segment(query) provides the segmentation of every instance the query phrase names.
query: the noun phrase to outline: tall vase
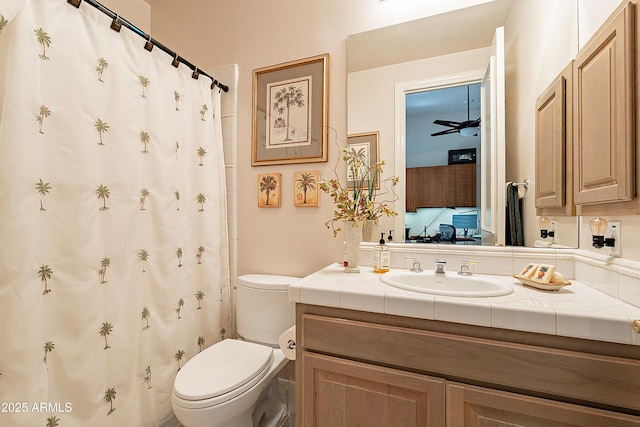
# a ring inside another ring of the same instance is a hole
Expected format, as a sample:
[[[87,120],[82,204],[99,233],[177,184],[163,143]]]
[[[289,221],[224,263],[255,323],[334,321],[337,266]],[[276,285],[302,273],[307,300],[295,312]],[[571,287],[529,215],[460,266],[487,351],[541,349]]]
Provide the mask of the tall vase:
[[[379,241],[378,225],[376,220],[365,220],[363,222],[362,241],[365,242],[374,242],[374,243]]]
[[[362,240],[362,222],[349,221],[345,221],[344,225],[348,266],[344,268],[346,273],[359,273],[360,271],[358,267],[360,248],[360,243]]]

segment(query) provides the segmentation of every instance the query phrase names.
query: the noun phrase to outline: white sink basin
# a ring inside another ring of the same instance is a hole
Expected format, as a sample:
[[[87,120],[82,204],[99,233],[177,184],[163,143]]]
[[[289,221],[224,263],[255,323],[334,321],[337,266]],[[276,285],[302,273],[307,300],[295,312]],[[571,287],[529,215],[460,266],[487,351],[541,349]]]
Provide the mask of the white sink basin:
[[[449,272],[436,274],[432,271],[415,272],[404,270],[400,271],[394,271],[383,274],[379,279],[386,284],[398,288],[416,292],[447,296],[466,297],[487,297],[507,295],[513,292],[511,285],[479,276],[463,276],[456,273]]]

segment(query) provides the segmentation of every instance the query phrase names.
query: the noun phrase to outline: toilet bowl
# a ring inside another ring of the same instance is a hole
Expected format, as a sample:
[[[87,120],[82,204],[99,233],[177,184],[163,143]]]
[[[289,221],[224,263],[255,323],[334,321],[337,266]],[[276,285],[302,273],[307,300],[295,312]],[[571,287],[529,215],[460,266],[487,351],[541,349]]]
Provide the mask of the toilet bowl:
[[[277,375],[288,361],[281,350],[277,348],[279,335],[295,323],[294,304],[289,301],[288,294],[289,285],[300,278],[287,276],[259,275],[246,275],[238,278],[236,298],[236,320],[239,339],[225,339],[200,352],[186,363],[176,376],[171,397],[171,402],[176,418],[186,427],[276,427],[285,414],[285,406],[279,399],[277,388]]]
[[[250,427],[258,424],[253,422],[253,417],[258,423],[266,410],[279,411],[277,394],[274,388],[274,379],[287,360],[281,350],[259,344],[238,340],[227,339],[208,348],[187,362],[176,377],[171,400],[176,418],[186,427],[215,427],[219,426],[230,427]],[[272,403],[272,407],[263,406],[263,413],[253,414],[258,402]]]

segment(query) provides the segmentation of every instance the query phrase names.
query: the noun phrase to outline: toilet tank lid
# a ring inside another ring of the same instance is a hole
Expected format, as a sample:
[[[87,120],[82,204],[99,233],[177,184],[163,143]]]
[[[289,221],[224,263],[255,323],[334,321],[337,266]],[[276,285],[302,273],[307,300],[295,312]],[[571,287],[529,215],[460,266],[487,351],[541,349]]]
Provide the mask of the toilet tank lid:
[[[287,291],[290,285],[302,279],[298,277],[281,275],[259,274],[247,274],[237,277],[238,284],[251,288],[267,290],[276,290]]]

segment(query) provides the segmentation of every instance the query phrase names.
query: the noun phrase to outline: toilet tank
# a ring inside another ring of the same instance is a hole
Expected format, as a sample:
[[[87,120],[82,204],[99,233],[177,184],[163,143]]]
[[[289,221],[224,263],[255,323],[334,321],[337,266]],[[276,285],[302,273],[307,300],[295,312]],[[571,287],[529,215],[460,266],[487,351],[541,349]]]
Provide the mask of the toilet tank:
[[[238,335],[243,339],[272,346],[278,346],[278,337],[286,330],[295,324],[295,304],[289,300],[289,285],[301,279],[299,277],[259,274],[249,274],[238,277],[236,293],[236,327]]]

